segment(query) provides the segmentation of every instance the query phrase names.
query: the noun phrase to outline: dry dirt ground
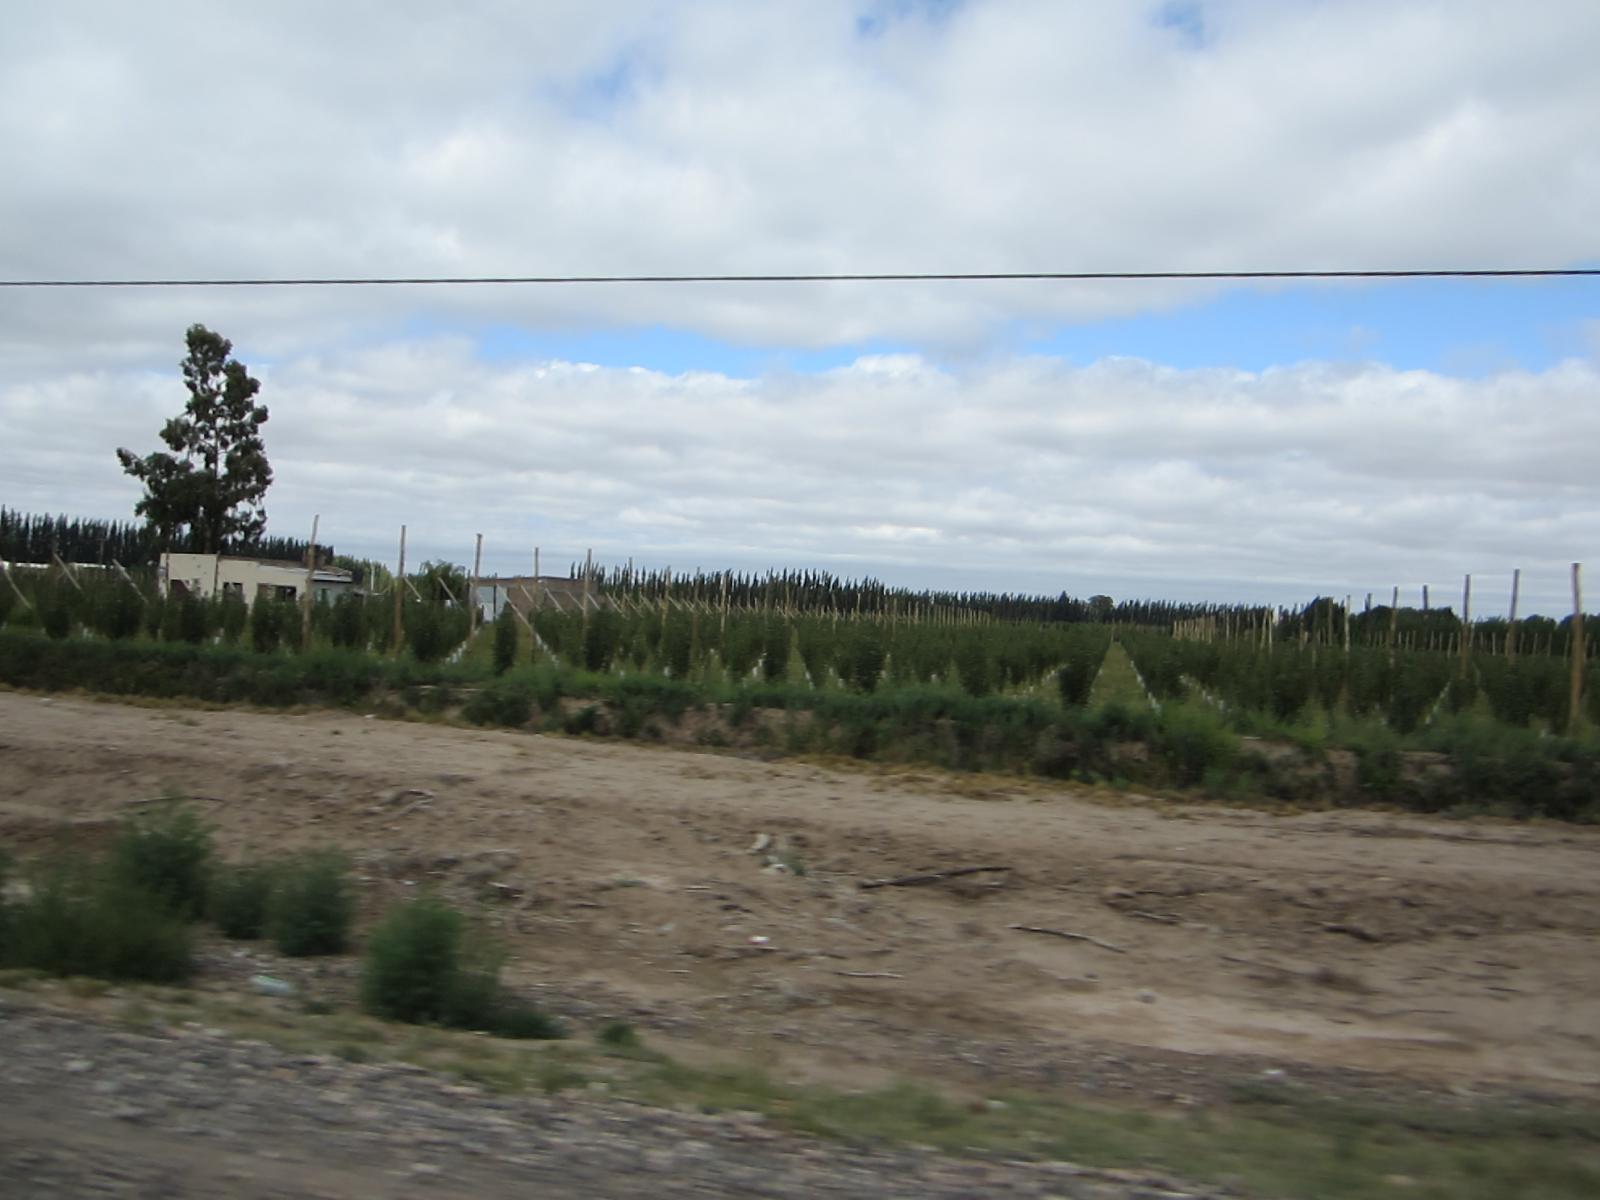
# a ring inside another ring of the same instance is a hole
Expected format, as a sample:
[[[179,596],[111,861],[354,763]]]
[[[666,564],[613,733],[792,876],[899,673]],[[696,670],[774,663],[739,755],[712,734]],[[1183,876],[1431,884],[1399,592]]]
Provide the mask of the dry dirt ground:
[[[287,715],[145,707],[0,692],[0,841],[27,854],[104,837],[119,817],[171,789],[195,799],[229,855],[262,856],[302,847],[341,847],[353,857],[368,914],[425,886],[480,906],[509,949],[507,978],[580,1024],[626,1018],[685,1055],[752,1057],[789,1076],[865,1086],[908,1075],[955,1088],[1028,1087],[1184,1105],[1263,1072],[1356,1091],[1600,1096],[1600,830],[1556,825],[1447,821],[1367,811],[1290,816],[1164,803],[1016,780],[842,769],[596,741],[376,720],[346,713]],[[863,887],[864,883],[963,867],[1006,868],[914,885]],[[349,965],[306,969],[309,988],[348,986]]]

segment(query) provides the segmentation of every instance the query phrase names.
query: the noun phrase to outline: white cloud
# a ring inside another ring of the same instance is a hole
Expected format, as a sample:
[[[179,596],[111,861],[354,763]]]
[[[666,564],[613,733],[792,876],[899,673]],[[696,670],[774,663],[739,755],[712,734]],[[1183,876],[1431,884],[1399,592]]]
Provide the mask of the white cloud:
[[[1157,2],[787,3],[383,3],[239,5],[15,0],[0,48],[0,276],[33,277],[1231,268],[1566,264],[1597,261],[1600,6],[1591,2],[1214,0],[1187,27],[1161,23]],[[1313,362],[1248,373],[1106,358],[1082,367],[999,352],[1019,328],[1169,307],[1213,294],[1196,286],[983,285],[0,293],[0,502],[38,510],[128,514],[135,496],[110,457],[116,444],[146,447],[178,404],[179,331],[197,319],[230,335],[267,385],[275,531],[308,528],[314,511],[342,548],[387,554],[400,520],[434,553],[463,558],[480,528],[508,568],[538,541],[562,559],[585,548],[681,565],[837,563],[966,585],[1290,598],[1525,566],[1560,607],[1562,565],[1595,545],[1596,328],[1570,322],[1573,361],[1520,373],[1493,346],[1460,367],[1477,378]],[[564,331],[665,328],[777,350],[863,344],[921,347],[820,373],[666,374],[555,361],[486,363],[475,331],[491,325],[557,342]],[[1374,334],[1349,328],[1354,352]]]
[[[457,338],[272,363],[263,394],[273,411],[266,435],[278,478],[268,502],[276,531],[300,530],[319,512],[326,536],[345,550],[390,557],[399,523],[408,523],[413,552],[464,558],[480,531],[495,569],[521,569],[536,543],[560,564],[592,545],[603,558],[689,566],[823,564],[921,582],[951,571],[968,587],[1279,599],[1362,592],[1524,568],[1531,596],[1559,611],[1566,563],[1593,549],[1600,509],[1591,448],[1600,442],[1600,371],[1586,362],[1465,382],[1428,373],[1311,364],[1262,372],[1178,370],[1125,359],[1078,368],[1046,358],[942,370],[917,357],[873,358],[820,375],[746,380],[571,364],[485,365]],[[137,492],[111,462],[113,445],[147,446],[181,394],[175,377],[102,373],[0,386],[0,419],[13,431],[0,457],[12,505],[113,514],[129,511]]]
[[[13,5],[0,55],[0,257],[9,275],[54,276],[1172,268],[1568,263],[1595,257],[1600,149],[1591,135],[1600,89],[1590,50],[1600,42],[1600,8],[1588,1],[1289,4],[1226,0],[1204,6],[1203,44],[1156,20],[1159,4],[968,3],[932,20],[914,5],[697,3],[691,4],[396,6],[43,3]],[[1007,320],[1125,312],[1200,294],[1194,289],[997,284],[966,288],[571,289],[428,294],[428,305],[550,329],[573,323],[666,323],[762,344],[818,345],[889,336],[962,343]],[[357,325],[410,310],[417,296],[293,296],[261,330]],[[172,326],[145,319],[168,299],[73,296],[69,311],[94,315],[94,340]],[[58,339],[60,309],[44,301],[37,321],[10,325],[17,344]],[[856,32],[865,11],[881,15],[872,37]]]

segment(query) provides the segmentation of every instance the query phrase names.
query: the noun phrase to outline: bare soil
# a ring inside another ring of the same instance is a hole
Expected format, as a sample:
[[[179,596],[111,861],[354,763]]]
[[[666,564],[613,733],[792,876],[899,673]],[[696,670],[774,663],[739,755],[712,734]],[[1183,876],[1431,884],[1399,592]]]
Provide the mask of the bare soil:
[[[653,1030],[680,1055],[757,1059],[793,1077],[864,1086],[907,1075],[985,1092],[1021,1086],[1170,1103],[1199,1103],[1244,1078],[1293,1078],[1337,1090],[1600,1097],[1600,829],[1437,819],[1367,811],[1285,815],[1163,802],[1011,779],[855,769],[318,712],[292,715],[145,707],[0,692],[0,842],[28,855],[102,839],[123,815],[169,790],[195,799],[232,857],[333,845],[353,855],[368,915],[424,886],[478,905],[509,948],[508,979],[581,1023],[621,1017]],[[862,883],[969,866],[1006,868],[910,885],[863,888]],[[348,988],[352,967],[302,967],[309,987]]]

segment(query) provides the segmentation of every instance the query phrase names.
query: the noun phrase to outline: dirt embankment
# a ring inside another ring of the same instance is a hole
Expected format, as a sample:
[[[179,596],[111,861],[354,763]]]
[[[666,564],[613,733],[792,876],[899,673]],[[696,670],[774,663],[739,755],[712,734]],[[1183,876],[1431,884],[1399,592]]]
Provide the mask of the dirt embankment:
[[[1600,1093],[1600,956],[1600,830],[1552,825],[1446,822],[1370,812],[1281,817],[1212,808],[1143,805],[1071,788],[916,772],[866,773],[594,741],[380,721],[344,714],[279,715],[134,707],[0,693],[0,840],[27,853],[100,838],[129,807],[172,788],[196,799],[233,856],[333,844],[354,856],[369,912],[424,885],[480,903],[510,948],[509,978],[580,1018],[622,1016],[672,1037],[682,1052],[752,1054],[797,1075],[867,1083],[903,1074],[981,1086],[1038,1085],[1184,1102],[1243,1075],[1274,1069],[1334,1086]],[[917,884],[862,888],[860,883],[968,865],[1006,868]]]

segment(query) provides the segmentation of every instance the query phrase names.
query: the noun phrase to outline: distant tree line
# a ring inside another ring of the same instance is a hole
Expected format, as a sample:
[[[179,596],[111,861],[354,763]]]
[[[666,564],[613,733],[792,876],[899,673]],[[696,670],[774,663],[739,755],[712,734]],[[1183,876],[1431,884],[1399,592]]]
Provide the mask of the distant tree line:
[[[922,590],[891,586],[872,578],[847,579],[823,570],[796,570],[766,573],[714,572],[674,573],[616,568],[597,568],[593,577],[596,590],[630,597],[720,603],[724,587],[730,607],[771,608],[800,613],[828,613],[927,618],[953,614],[994,620],[1046,623],[1103,623],[1168,629],[1176,621],[1227,614],[1242,622],[1267,611],[1256,606],[1138,600],[1113,601],[1109,596],[1074,597],[1064,592],[1054,596],[978,591]],[[572,564],[570,578],[582,579],[583,565]]]
[[[155,565],[165,548],[177,552],[196,552],[194,536],[176,536],[170,546],[164,546],[159,533],[152,526],[141,523],[72,518],[62,515],[25,513],[0,507],[0,561],[48,564],[52,551],[65,562],[108,564],[114,560],[126,567]],[[225,553],[288,561],[303,561],[308,543],[299,539],[261,536],[250,542],[226,546]],[[328,561],[334,556],[332,547],[319,544],[319,560]]]

